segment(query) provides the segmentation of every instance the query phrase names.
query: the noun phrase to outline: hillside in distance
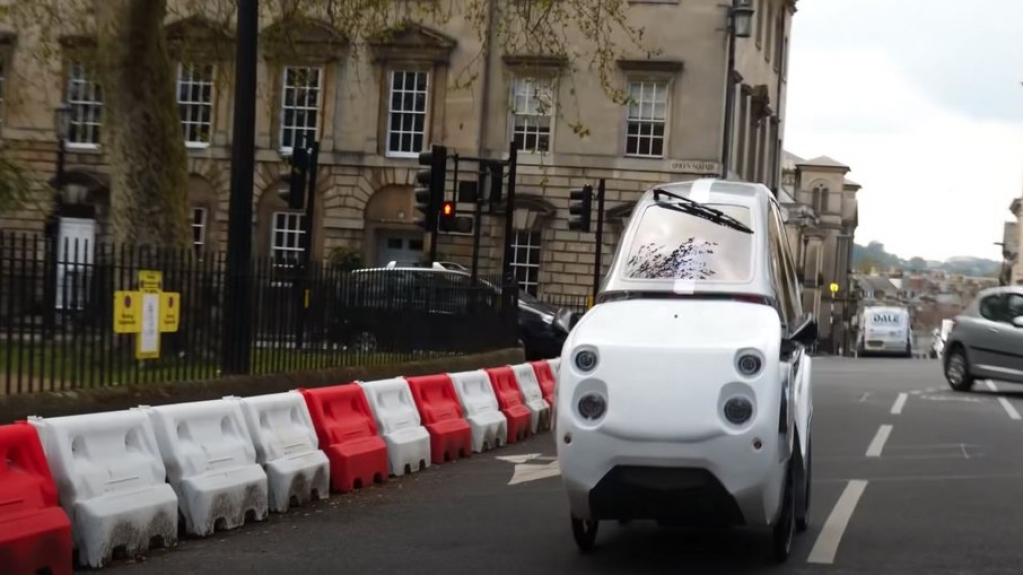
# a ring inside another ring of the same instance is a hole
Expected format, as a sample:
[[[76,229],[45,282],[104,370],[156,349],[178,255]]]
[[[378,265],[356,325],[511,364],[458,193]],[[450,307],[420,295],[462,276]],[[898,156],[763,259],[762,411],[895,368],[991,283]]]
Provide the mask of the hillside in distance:
[[[994,260],[969,256],[957,256],[943,261],[925,260],[919,257],[905,259],[886,251],[883,244],[879,242],[870,242],[865,246],[858,244],[854,244],[853,257],[853,267],[857,270],[865,270],[872,266],[882,270],[894,267],[906,271],[941,270],[976,277],[981,277],[997,275],[1001,267],[1001,262]]]

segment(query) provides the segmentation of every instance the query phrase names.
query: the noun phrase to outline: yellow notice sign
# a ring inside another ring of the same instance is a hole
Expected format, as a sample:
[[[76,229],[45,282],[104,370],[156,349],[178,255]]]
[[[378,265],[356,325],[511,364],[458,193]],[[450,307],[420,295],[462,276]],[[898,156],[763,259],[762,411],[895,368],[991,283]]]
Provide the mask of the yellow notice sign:
[[[180,293],[172,292],[160,292],[161,299],[159,309],[159,332],[175,332],[179,330],[181,301]]]
[[[162,272],[151,270],[139,270],[138,275],[139,289],[143,291],[152,292],[156,292],[162,290]]]
[[[141,293],[129,291],[115,291],[114,295],[113,320],[114,332],[122,334],[127,333],[137,333],[141,332],[142,326],[142,318]]]

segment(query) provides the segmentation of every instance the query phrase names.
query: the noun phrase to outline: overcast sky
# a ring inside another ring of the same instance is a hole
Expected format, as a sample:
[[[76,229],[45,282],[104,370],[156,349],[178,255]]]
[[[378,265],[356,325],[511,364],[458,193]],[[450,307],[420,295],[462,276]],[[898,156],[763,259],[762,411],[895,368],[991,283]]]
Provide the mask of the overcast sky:
[[[848,177],[860,184],[858,242],[879,241],[898,256],[943,259],[964,254],[999,259],[1003,222],[1013,219],[1008,206],[1023,190],[1023,0],[799,0],[792,33],[785,144],[788,151],[807,159],[826,154],[852,167]]]

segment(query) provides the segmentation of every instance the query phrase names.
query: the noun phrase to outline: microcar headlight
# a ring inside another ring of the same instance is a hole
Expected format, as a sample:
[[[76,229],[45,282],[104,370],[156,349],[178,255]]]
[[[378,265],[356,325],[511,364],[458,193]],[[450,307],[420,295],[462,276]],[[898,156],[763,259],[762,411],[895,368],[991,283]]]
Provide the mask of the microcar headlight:
[[[607,400],[603,395],[590,392],[582,396],[578,401],[577,408],[579,414],[584,420],[594,421],[600,419],[606,413],[607,407]]]
[[[583,349],[576,352],[573,358],[573,361],[576,368],[583,372],[590,372],[594,370],[598,363],[598,355],[595,349]]]
[[[762,370],[764,363],[762,355],[755,350],[748,349],[739,351],[736,357],[736,368],[739,374],[748,378],[756,376]]]
[[[735,425],[740,425],[749,421],[753,414],[753,402],[744,396],[735,396],[730,398],[725,402],[723,411],[726,419],[731,423]]]

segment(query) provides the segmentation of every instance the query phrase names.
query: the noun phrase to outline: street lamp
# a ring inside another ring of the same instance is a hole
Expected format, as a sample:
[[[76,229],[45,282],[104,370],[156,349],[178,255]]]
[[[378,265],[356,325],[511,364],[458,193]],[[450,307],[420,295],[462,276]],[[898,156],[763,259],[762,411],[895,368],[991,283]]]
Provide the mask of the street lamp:
[[[753,18],[755,10],[748,4],[748,0],[746,2],[736,5],[734,3],[730,11],[731,24],[734,35],[738,38],[748,38],[752,35],[753,29]]]
[[[736,38],[749,38],[752,34],[754,9],[750,4],[750,0],[732,0],[732,5],[729,9],[727,30],[728,36],[728,62],[726,74],[726,93],[721,175],[721,179],[727,179],[731,160],[733,130],[735,110],[735,83],[734,79],[736,43]]]

